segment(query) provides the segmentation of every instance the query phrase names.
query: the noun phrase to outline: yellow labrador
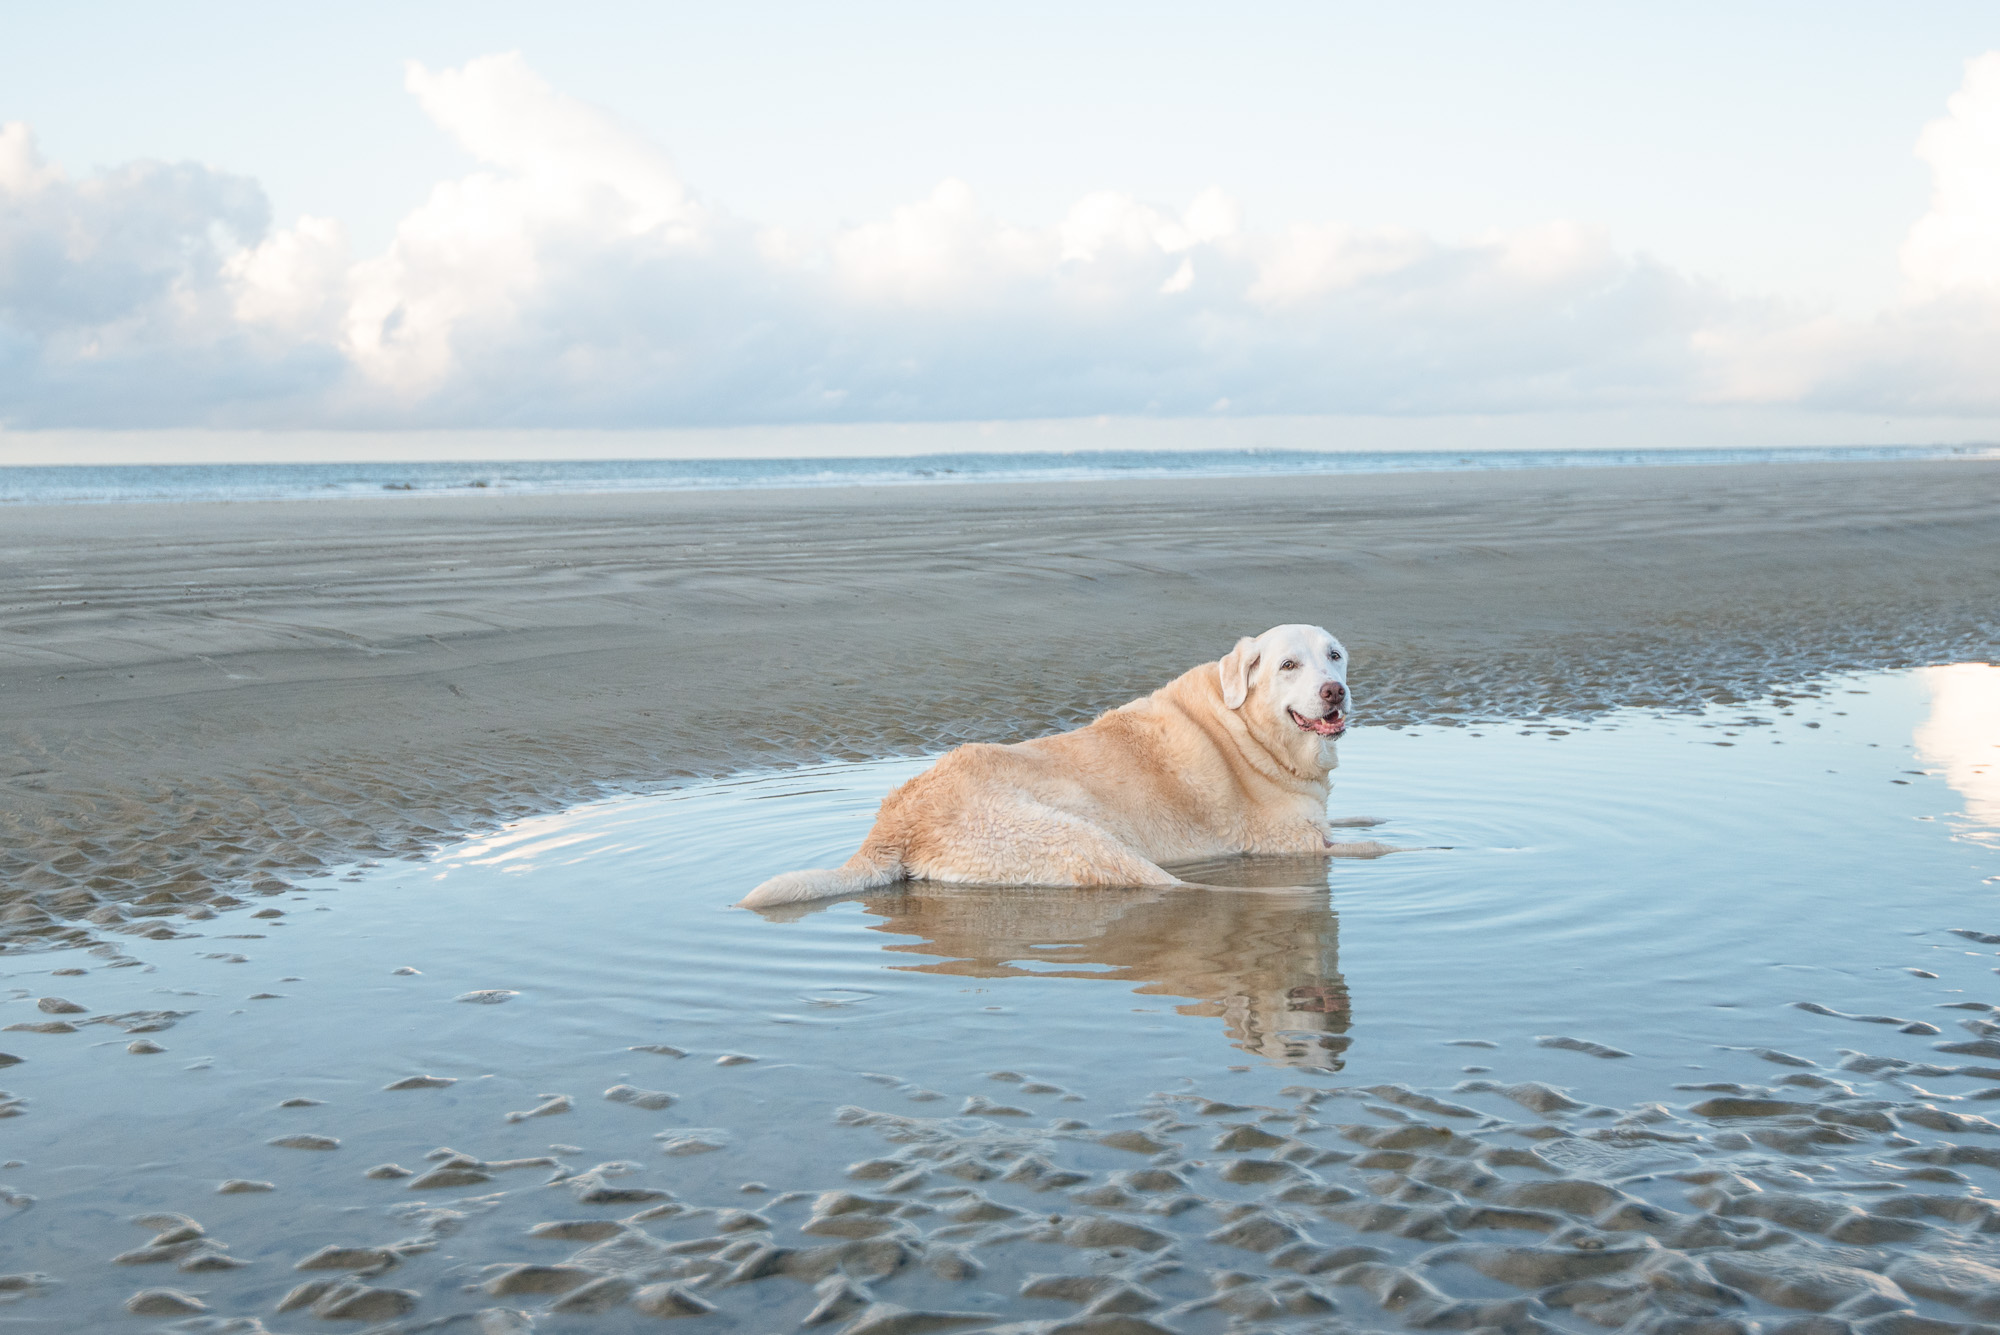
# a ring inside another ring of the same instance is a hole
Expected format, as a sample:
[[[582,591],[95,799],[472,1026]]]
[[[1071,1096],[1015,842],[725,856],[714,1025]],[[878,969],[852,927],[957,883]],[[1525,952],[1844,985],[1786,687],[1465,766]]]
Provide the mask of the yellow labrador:
[[[1291,623],[1242,640],[1221,660],[1200,665],[1151,694],[1108,712],[1081,729],[1014,745],[963,745],[887,796],[861,849],[840,868],[784,873],[761,884],[740,902],[755,909],[864,892],[904,879],[1009,885],[1181,885],[1161,864],[1235,854],[1302,854],[1370,858],[1395,850],[1378,842],[1335,843],[1330,828],[1378,823],[1366,818],[1328,819],[1329,772],[1337,765],[1336,741],[1348,725],[1347,654],[1337,639],[1320,627]]]

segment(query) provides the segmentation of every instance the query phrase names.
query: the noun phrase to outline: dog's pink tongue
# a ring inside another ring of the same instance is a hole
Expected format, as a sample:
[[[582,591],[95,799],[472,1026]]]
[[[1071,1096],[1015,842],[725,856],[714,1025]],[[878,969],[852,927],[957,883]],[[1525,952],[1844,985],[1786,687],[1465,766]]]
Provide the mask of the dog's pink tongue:
[[[1308,721],[1310,729],[1320,735],[1335,735],[1341,728],[1340,723],[1330,717]]]

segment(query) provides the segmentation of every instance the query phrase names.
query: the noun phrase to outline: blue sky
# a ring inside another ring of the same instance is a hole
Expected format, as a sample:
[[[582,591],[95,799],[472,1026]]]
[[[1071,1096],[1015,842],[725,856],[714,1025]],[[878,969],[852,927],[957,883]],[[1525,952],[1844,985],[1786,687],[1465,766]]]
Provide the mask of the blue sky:
[[[436,4],[293,8],[243,4],[10,6],[1,62],[0,427],[613,427],[1113,415],[1515,413],[1752,406],[1912,416],[2000,412],[1988,367],[2000,337],[2000,62],[2000,10],[1990,4],[1364,5],[574,5]]]

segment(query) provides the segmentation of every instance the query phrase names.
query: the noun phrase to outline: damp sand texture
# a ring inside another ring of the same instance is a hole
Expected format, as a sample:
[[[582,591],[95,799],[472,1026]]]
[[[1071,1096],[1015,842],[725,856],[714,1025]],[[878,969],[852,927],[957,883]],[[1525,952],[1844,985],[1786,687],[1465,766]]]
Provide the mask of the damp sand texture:
[[[2000,754],[2000,667],[1861,674],[1689,715],[1614,710],[1586,726],[1373,729],[1352,740],[1343,797],[1390,816],[1389,832],[1427,851],[1355,865],[1273,858],[1204,866],[1218,890],[1034,893],[923,886],[766,917],[726,907],[747,877],[860,835],[883,791],[922,762],[866,762],[704,783],[513,823],[419,861],[325,872],[163,939],[135,934],[7,959],[0,1022],[7,1050],[4,1315],[33,1329],[611,1331],[683,1319],[688,1329],[1075,1332],[1696,1330],[1762,1335],[1985,1335],[2000,1273],[2000,1129],[1990,1096],[2000,1085],[2000,820],[1987,757]]]
[[[1953,775],[1979,762],[1912,753],[1926,687],[1880,670],[1991,658],[2000,596],[2000,469],[1972,463],[834,493],[10,510],[0,664],[5,760],[0,1312],[29,1329],[574,1331],[635,1328],[1145,1332],[1471,1328],[1940,1335],[2000,1325],[1986,1093],[2000,1068],[1993,846]],[[1342,871],[1239,867],[1243,896],[1189,901],[901,896],[769,920],[723,907],[759,876],[853,844],[901,755],[1059,728],[1153,687],[1242,630],[1307,615],[1349,639],[1367,720],[1347,746],[1338,800],[1393,817],[1398,839],[1452,850]],[[876,764],[699,785],[565,811],[579,799],[834,757]],[[1754,851],[1757,896],[1713,896],[1716,866],[1739,876]],[[1682,897],[1674,858],[1707,867],[1710,896]]]
[[[7,508],[0,524],[0,870],[9,898],[0,932],[51,943],[192,908],[203,913],[296,870],[420,851],[458,833],[614,791],[783,763],[919,754],[970,740],[1008,740],[1075,725],[1225,650],[1238,634],[1297,619],[1326,624],[1353,650],[1359,724],[1591,713],[1619,705],[1681,707],[1742,697],[1828,671],[1984,659],[2000,638],[2000,463],[1961,461],[824,490],[792,492]]]

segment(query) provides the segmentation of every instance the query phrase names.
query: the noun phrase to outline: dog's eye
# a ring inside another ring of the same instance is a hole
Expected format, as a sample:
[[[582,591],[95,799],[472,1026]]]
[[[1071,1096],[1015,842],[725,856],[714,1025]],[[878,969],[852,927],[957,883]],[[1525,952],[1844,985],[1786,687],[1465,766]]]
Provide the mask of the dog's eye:
[[[1340,661],[1342,657],[1341,653],[1337,650],[1329,649],[1329,660],[1335,662]]]
[[[1281,665],[1281,671],[1288,671],[1296,670],[1299,665],[1296,661],[1290,660],[1285,660]]]

